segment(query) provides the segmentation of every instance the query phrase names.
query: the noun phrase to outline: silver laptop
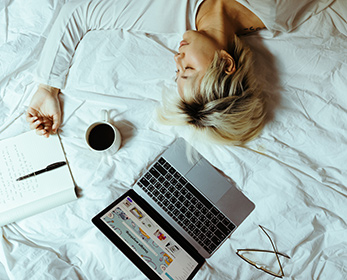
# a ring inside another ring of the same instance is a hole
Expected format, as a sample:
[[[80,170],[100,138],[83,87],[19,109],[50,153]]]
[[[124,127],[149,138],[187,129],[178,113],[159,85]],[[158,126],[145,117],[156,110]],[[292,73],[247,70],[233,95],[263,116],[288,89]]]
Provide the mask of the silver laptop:
[[[127,192],[93,218],[93,223],[126,255],[151,279],[192,279],[206,259],[211,256],[250,213],[254,208],[254,204],[236,188],[234,183],[221,174],[182,138],[179,138],[162,154],[156,160],[139,179],[131,190]],[[187,150],[192,152],[194,156],[190,158],[187,157]]]

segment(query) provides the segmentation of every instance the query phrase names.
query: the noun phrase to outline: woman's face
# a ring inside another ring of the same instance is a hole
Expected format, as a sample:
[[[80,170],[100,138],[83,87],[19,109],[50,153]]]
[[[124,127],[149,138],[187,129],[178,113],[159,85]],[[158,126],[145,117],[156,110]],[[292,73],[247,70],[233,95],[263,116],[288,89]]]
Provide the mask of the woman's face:
[[[177,69],[176,73],[176,80],[178,87],[178,91],[181,97],[183,97],[183,90],[185,83],[191,79],[196,78],[197,81],[201,81],[214,57],[215,52],[220,49],[217,43],[212,39],[205,34],[198,31],[189,30],[183,34],[183,40],[180,44],[179,51],[174,57],[176,64]]]

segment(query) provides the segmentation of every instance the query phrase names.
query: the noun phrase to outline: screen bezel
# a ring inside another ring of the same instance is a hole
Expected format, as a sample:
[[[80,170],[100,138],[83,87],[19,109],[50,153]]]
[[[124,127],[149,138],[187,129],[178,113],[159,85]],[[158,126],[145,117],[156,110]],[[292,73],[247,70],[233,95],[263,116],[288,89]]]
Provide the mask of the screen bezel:
[[[134,191],[131,189],[126,192],[103,210],[92,219],[92,223],[126,256],[150,279],[159,280],[163,279],[157,275],[123,240],[101,219],[105,214],[111,210],[118,204],[128,196],[136,202],[156,223],[176,241],[198,264],[196,268],[192,272],[186,280],[191,280],[199,270],[206,260],[198,253],[196,249],[185,240],[178,231],[171,226],[168,222],[161,217],[159,213],[152,208],[149,204]]]

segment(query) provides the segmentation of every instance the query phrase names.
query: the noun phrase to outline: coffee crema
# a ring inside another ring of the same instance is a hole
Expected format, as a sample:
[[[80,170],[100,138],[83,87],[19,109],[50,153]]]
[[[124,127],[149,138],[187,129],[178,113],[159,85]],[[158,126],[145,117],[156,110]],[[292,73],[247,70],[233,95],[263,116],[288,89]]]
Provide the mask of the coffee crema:
[[[108,149],[113,143],[115,139],[115,135],[114,131],[110,125],[102,123],[97,125],[91,130],[89,134],[88,141],[89,145],[94,149],[100,151]]]

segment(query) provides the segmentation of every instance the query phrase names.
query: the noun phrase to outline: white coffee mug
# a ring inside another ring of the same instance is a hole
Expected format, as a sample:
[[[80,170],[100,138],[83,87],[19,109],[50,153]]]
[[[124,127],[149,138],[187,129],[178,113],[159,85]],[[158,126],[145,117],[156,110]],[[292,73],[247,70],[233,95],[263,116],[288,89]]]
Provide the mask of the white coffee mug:
[[[118,129],[112,125],[109,121],[108,112],[107,110],[101,110],[101,121],[95,122],[88,127],[85,133],[85,140],[89,148],[93,151],[101,155],[112,155],[118,151],[120,147],[121,143],[121,135]]]

